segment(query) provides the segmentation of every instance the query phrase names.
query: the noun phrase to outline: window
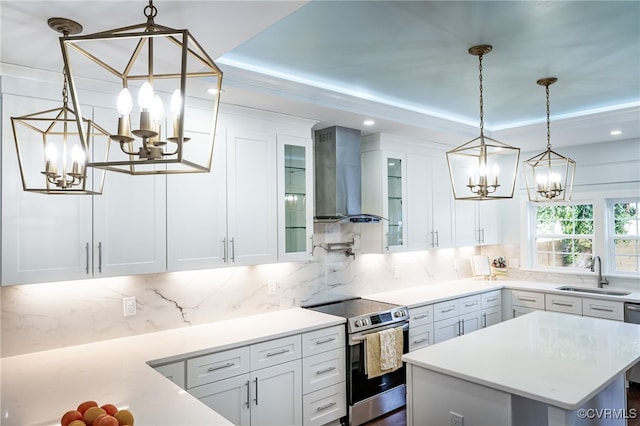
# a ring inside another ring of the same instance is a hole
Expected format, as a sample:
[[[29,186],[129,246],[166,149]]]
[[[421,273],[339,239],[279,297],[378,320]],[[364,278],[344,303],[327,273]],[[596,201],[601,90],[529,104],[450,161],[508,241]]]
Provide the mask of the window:
[[[535,223],[535,233],[533,254],[535,267],[550,269],[560,268],[589,269],[592,263],[592,256],[594,240],[593,204],[581,204],[543,205],[537,204],[532,206]]]
[[[640,204],[640,200],[636,199],[628,200],[611,200],[607,203],[608,213],[608,241],[610,253],[613,255],[614,273],[628,274],[640,272],[640,215],[639,210]]]

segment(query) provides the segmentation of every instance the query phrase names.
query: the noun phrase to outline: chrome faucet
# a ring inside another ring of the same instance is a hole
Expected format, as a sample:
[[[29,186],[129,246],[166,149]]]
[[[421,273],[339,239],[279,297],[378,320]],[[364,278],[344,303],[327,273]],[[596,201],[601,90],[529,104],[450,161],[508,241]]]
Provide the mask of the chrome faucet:
[[[595,260],[597,260],[598,264],[598,287],[603,289],[603,285],[609,285],[609,280],[608,282],[607,278],[602,276],[602,269],[601,260],[600,256],[595,256],[593,259],[591,267],[591,271],[594,272],[595,266]]]

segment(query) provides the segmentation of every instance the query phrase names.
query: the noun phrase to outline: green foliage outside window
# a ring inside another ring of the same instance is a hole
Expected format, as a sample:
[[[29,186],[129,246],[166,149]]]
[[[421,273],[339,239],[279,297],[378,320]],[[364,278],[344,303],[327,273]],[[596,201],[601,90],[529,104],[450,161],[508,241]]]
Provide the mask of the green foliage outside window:
[[[538,266],[563,267],[590,268],[594,229],[593,220],[593,206],[589,204],[580,204],[578,205],[542,205],[536,207],[536,237],[538,253]]]

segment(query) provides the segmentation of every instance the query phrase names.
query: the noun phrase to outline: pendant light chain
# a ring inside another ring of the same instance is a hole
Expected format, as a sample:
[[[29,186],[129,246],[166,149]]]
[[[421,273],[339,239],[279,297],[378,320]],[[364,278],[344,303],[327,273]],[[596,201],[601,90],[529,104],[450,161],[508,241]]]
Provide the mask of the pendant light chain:
[[[477,57],[479,57],[479,91],[480,95],[479,99],[480,115],[480,134],[483,135],[484,124],[483,101],[483,79],[482,72],[483,68],[482,65],[482,61],[483,55],[481,54]]]
[[[550,95],[549,84],[547,84],[546,86],[545,84],[546,92],[546,105],[547,135],[547,149],[549,150],[551,149],[550,136]]]
[[[149,4],[144,8],[144,15],[146,16],[147,20],[147,31],[149,31],[153,28],[154,24],[154,19],[157,15],[157,8],[153,5],[153,1],[149,0]]]

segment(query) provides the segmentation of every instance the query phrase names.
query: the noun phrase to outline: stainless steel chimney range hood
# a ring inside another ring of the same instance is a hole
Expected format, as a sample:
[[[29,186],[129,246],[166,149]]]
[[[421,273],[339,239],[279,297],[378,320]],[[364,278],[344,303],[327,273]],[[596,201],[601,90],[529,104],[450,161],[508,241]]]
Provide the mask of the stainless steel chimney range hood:
[[[360,130],[346,128],[337,126],[327,128],[315,131],[315,194],[316,198],[315,207],[316,211],[315,222],[324,222],[376,223],[386,219],[378,215],[362,213],[361,208],[361,162],[360,143],[361,135]]]

